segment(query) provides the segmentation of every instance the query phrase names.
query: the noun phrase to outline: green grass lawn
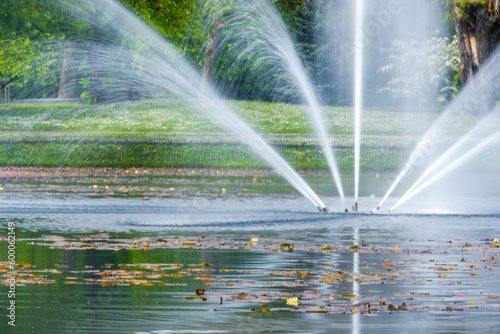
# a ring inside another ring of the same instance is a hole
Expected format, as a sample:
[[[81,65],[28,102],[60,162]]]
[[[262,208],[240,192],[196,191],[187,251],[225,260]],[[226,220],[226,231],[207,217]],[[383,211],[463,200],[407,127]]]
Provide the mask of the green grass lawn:
[[[167,101],[152,101],[99,105],[10,105],[0,109],[0,166],[117,167],[172,167],[235,168],[250,167],[263,168],[269,166],[251,153],[215,122],[171,100]],[[305,106],[277,103],[238,101],[229,101],[232,108],[254,128],[258,130],[295,168],[310,169],[328,169],[327,165],[309,121]],[[366,110],[363,117],[362,170],[385,170],[398,169],[418,139],[435,119],[437,115],[388,111]],[[323,107],[340,168],[347,171],[353,169],[352,114],[350,107]]]
[[[124,132],[128,133],[141,132],[151,133],[160,132],[207,132],[212,133],[225,132],[216,123],[172,100],[163,103],[153,101],[98,105],[11,105],[11,110],[0,110],[0,131],[43,131]],[[247,122],[262,133],[285,134],[310,134],[314,132],[310,125],[306,107],[298,105],[249,101],[229,101],[230,106]],[[371,110],[363,115],[363,134],[368,135],[418,135],[424,132],[435,118],[435,114],[425,117],[421,114]],[[350,108],[326,106],[323,110],[330,133],[337,135],[351,135],[353,130],[353,116]]]

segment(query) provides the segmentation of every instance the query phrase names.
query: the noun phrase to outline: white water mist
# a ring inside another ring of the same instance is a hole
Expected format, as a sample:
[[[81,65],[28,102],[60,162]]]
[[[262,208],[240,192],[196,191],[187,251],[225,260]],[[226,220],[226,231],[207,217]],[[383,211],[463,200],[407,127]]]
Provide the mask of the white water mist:
[[[219,55],[227,45],[231,45],[231,52],[237,57],[233,60],[238,68],[249,68],[260,74],[265,68],[270,70],[258,79],[269,83],[279,92],[298,95],[308,106],[310,117],[324,153],[341,199],[344,210],[346,208],[344,192],[337,163],[327,128],[327,124],[320,107],[318,99],[311,82],[293,44],[288,31],[279,13],[274,5],[267,0],[262,1],[250,0],[236,0],[227,2],[211,1],[205,1],[205,12],[210,14],[210,20],[207,25],[213,24],[213,20],[224,20],[220,24],[224,27],[218,39]]]
[[[69,15],[88,23],[99,33],[98,42],[74,41],[73,45],[79,58],[75,63],[80,64],[87,61],[89,74],[106,83],[107,94],[119,96],[125,93],[126,88],[131,86],[140,88],[142,96],[160,96],[166,93],[173,94],[180,102],[201,112],[229,131],[255,153],[272,166],[293,186],[317,207],[321,210],[326,210],[326,206],[303,179],[280,156],[265,140],[252,129],[221,100],[216,92],[207,86],[201,93],[199,89],[202,79],[198,72],[184,59],[159,35],[116,1],[111,0],[98,2],[99,7],[94,11],[91,6],[81,6],[79,1],[71,0],[61,1],[62,5]],[[106,21],[104,28],[100,25]]]

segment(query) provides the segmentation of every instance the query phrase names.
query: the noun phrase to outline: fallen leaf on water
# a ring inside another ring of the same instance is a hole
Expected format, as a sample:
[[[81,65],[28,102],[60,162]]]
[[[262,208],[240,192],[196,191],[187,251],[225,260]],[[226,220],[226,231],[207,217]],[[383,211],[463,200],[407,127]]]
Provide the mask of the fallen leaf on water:
[[[306,310],[306,313],[314,313],[323,314],[334,313],[329,311],[323,310]]]
[[[185,246],[194,246],[197,244],[194,242],[181,242],[180,245]]]
[[[293,306],[298,306],[298,297],[291,297],[286,299],[286,305]]]
[[[251,310],[255,312],[271,312],[271,309],[269,308],[252,308]]]
[[[188,300],[193,300],[198,299],[204,301],[208,300],[207,299],[206,297],[190,296],[184,298]]]

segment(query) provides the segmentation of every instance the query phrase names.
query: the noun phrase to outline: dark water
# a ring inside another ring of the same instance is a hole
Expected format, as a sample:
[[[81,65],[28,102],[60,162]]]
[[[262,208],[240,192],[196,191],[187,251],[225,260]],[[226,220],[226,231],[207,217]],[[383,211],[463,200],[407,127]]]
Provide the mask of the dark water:
[[[435,204],[431,210],[423,199],[412,206],[412,210],[395,214],[321,214],[314,212],[305,200],[270,198],[210,200],[44,199],[25,198],[5,199],[0,204],[0,236],[7,236],[9,221],[15,223],[16,251],[17,277],[24,280],[16,284],[16,327],[7,325],[8,286],[3,284],[0,293],[1,310],[0,333],[360,333],[371,332],[390,333],[467,332],[496,333],[500,327],[500,253],[494,242],[500,235],[500,209],[496,200],[452,199]],[[5,239],[0,245],[0,262],[8,260],[8,244]],[[377,204],[378,198],[361,200],[368,211]],[[286,298],[300,296],[297,307],[286,305]],[[195,290],[204,288],[206,300],[198,299]],[[4,283],[11,270],[0,268]],[[283,243],[294,244],[293,252],[289,249]]]

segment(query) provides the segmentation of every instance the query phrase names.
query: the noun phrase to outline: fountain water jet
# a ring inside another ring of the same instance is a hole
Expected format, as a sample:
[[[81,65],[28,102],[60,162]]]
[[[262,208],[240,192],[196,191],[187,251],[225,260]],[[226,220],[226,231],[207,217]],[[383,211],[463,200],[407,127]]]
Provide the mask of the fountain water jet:
[[[488,133],[489,127],[493,127],[498,128],[498,124],[494,122],[498,115],[500,108],[497,108],[487,116],[478,124],[470,131],[452,146],[435,161],[420,177],[410,188],[403,196],[400,201],[404,202],[406,197],[411,194],[414,189],[419,186],[426,177],[437,168],[441,165],[455,153],[460,149],[462,149],[468,141],[470,141],[477,136],[482,135],[480,134]]]
[[[273,167],[295,188],[321,211],[329,211],[324,204],[309,186],[270,145],[229,108],[218,96],[216,92],[208,86],[200,93],[199,86],[202,81],[200,75],[160,36],[116,1],[110,0],[99,3],[99,11],[109,17],[105,30],[100,37],[101,43],[90,45],[85,42],[74,41],[73,45],[81,58],[74,62],[80,64],[87,61],[94,74],[103,76],[110,72],[114,74],[100,78],[106,80],[106,88],[112,90],[113,95],[120,96],[130,84],[143,88],[143,94],[152,96],[167,92],[177,97],[182,103],[202,112],[227,129],[243,143]],[[62,7],[72,15],[90,24],[98,31],[100,24],[99,20],[94,13],[86,8],[78,6],[78,2],[61,0]],[[118,40],[127,47],[111,46]]]
[[[356,11],[355,36],[356,43],[355,56],[355,81],[354,104],[354,172],[355,176],[354,185],[354,198],[355,204],[354,208],[357,213],[358,209],[359,189],[360,170],[361,130],[362,101],[363,67],[363,26],[364,0],[356,0],[355,13]]]
[[[490,146],[497,142],[500,138],[500,130],[491,135],[469,150],[459,158],[454,161],[450,164],[447,167],[414,190],[405,194],[389,211],[390,212],[394,211],[399,206],[407,201],[438,180],[444,176],[462,165],[467,162],[474,157],[485,150]]]
[[[232,1],[229,6],[221,6],[219,1],[205,1],[204,12],[209,12],[211,18],[224,18],[224,31],[220,36],[218,42],[219,49],[231,44],[231,50],[238,56],[234,61],[240,69],[247,66],[272,69],[272,74],[277,75],[279,79],[271,78],[259,78],[259,80],[274,80],[273,85],[289,91],[298,91],[309,107],[310,116],[339,193],[345,211],[347,212],[343,187],[341,181],[338,167],[326,125],[327,123],[322,114],[318,99],[290,37],[287,29],[276,7],[270,1],[240,0]],[[211,25],[213,20],[206,24]]]
[[[491,55],[487,63],[483,66],[475,77],[465,86],[461,92],[441,114],[431,127],[422,138],[415,149],[411,154],[409,159],[379,204],[377,208],[371,211],[378,211],[400,182],[406,175],[417,163],[422,158],[426,155],[426,145],[430,144],[434,146],[443,141],[444,133],[454,125],[460,125],[467,116],[478,112],[480,108],[477,103],[477,96],[483,96],[491,90],[494,86],[494,80],[499,78],[500,70],[500,48]]]

